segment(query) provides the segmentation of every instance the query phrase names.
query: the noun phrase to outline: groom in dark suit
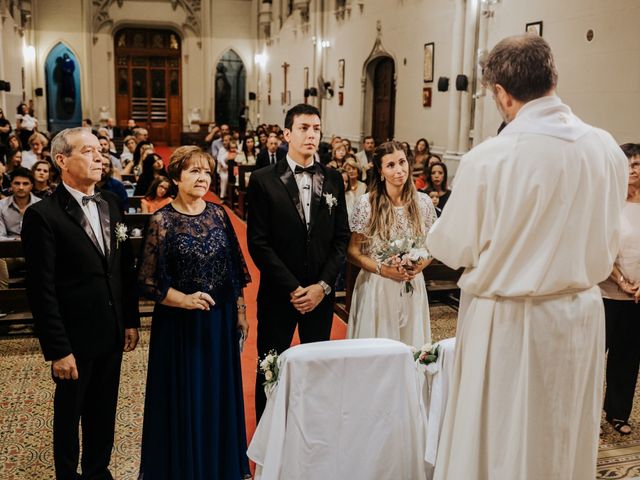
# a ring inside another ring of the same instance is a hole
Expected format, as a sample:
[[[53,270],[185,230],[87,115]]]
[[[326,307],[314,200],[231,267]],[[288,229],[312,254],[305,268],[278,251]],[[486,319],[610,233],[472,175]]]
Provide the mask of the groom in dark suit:
[[[108,480],[113,478],[108,469],[113,445],[116,409],[122,351],[132,351],[137,345],[139,320],[133,261],[130,245],[122,231],[123,225],[117,198],[109,192],[101,192],[94,188],[101,177],[102,167],[99,141],[94,135],[82,128],[63,130],[53,139],[51,153],[61,173],[62,182],[52,196],[28,209],[23,220],[22,237],[27,267],[27,291],[37,333],[45,359],[51,361],[52,376],[56,386],[54,402],[54,460],[57,480]],[[78,426],[82,418],[82,476],[78,475],[79,443]]]
[[[337,275],[345,260],[346,248],[350,235],[341,173],[313,161],[321,136],[320,112],[312,105],[300,104],[289,110],[285,116],[284,135],[289,145],[287,157],[252,174],[249,185],[248,234],[249,251],[261,274],[258,296],[258,353],[261,358],[273,349],[280,353],[290,347],[296,325],[302,343],[329,340],[332,322],[334,297],[333,287]],[[262,415],[266,402],[263,386],[264,376],[258,372],[255,392],[257,418]]]

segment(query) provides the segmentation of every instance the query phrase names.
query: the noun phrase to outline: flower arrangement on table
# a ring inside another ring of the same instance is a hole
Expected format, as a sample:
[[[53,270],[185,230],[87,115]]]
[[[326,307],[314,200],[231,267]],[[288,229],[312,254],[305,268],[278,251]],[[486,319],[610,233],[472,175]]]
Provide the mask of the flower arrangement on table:
[[[412,268],[432,258],[428,251],[424,246],[426,244],[424,235],[416,237],[407,237],[394,240],[387,243],[381,250],[379,256],[382,260],[382,264],[395,267],[408,267]],[[414,288],[411,281],[406,281],[404,286],[406,294],[413,294]]]
[[[440,353],[440,347],[438,343],[433,344],[427,343],[419,349],[412,347],[411,348],[416,366],[424,365],[428,374],[432,375],[438,371],[437,364],[436,366]]]
[[[264,374],[265,380],[263,384],[266,392],[272,391],[278,381],[280,365],[278,353],[274,350],[270,350],[260,362],[259,367],[260,371]]]
[[[423,345],[420,349],[412,348],[414,358],[414,362],[426,365],[437,362],[439,354],[440,347],[438,343],[432,344],[428,343]]]

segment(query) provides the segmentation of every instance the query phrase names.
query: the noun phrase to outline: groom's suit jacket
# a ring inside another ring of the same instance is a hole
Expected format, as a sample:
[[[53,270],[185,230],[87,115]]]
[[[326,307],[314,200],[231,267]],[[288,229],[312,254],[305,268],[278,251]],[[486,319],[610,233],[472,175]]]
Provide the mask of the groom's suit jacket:
[[[277,163],[256,171],[251,176],[248,192],[249,197],[248,220],[248,237],[249,251],[261,274],[258,298],[259,304],[266,301],[289,301],[291,292],[299,286],[305,287],[322,280],[333,288],[338,272],[344,264],[347,244],[350,236],[344,193],[344,187],[341,174],[316,162],[316,172],[312,177],[312,184],[310,225],[307,231],[298,185],[285,157]],[[332,198],[338,202],[335,206],[329,207]]]
[[[78,358],[90,359],[112,351],[121,351],[124,343],[124,329],[139,327],[138,300],[135,288],[135,273],[130,241],[117,241],[115,231],[116,223],[123,222],[116,195],[101,190],[102,200],[97,203],[106,253],[102,252],[88,220],[80,206],[62,183],[51,196],[26,210],[21,236],[27,264],[27,292],[35,323],[35,328],[46,360],[59,359],[71,353]]]

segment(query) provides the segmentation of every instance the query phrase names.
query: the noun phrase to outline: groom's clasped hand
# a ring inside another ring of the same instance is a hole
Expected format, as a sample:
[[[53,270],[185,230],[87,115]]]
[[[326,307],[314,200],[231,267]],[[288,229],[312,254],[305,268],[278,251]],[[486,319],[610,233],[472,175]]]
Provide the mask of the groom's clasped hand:
[[[300,285],[295,291],[291,292],[291,302],[296,310],[303,314],[307,313],[315,309],[317,305],[321,302],[325,295],[325,294],[322,288],[319,284],[313,284],[303,288]]]

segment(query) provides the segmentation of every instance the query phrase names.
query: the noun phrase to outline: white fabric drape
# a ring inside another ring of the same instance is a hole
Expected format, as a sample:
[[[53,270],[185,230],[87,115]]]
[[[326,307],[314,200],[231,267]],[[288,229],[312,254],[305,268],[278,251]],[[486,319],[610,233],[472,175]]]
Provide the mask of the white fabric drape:
[[[318,480],[389,479],[412,480],[424,478],[424,436],[417,377],[412,355],[408,347],[400,342],[384,339],[360,339],[306,344],[294,347],[283,353],[279,382],[268,403],[248,450],[248,456],[257,463],[256,477],[265,480],[290,479]]]

